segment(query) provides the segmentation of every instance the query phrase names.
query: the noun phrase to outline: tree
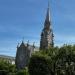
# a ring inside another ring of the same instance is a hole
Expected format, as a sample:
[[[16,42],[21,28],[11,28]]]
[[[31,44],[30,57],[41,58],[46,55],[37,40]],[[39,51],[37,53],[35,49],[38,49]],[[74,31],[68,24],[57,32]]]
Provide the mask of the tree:
[[[57,47],[51,48],[48,50],[44,50],[43,52],[43,50],[36,53],[32,55],[31,59],[30,57],[29,68],[28,66],[30,75],[75,75],[75,45],[63,45],[63,46],[59,48]]]
[[[29,67],[28,65],[29,73],[31,75],[50,75],[52,72],[50,66],[50,57],[46,56],[48,55],[43,55],[39,53],[38,54],[32,55],[31,59],[30,57]]]
[[[64,45],[64,46],[60,48],[57,56],[55,57],[57,57],[55,65],[56,74],[59,75],[75,75],[75,71],[74,73],[75,67],[75,47],[71,45]]]
[[[16,75],[29,75],[28,70],[28,68],[26,66],[25,69],[21,70],[16,73]]]
[[[6,60],[7,59],[0,58],[0,75],[9,75],[16,72],[16,70],[15,65],[13,65]]]

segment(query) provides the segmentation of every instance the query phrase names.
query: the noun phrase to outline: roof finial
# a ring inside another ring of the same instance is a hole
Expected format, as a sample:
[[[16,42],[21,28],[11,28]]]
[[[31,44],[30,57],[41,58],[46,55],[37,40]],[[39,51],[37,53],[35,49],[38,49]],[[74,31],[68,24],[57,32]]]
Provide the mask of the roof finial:
[[[24,36],[22,39],[22,43],[24,43]]]
[[[17,49],[19,47],[19,43],[18,42]]]
[[[29,46],[29,39],[27,42],[27,46]]]
[[[35,47],[35,42],[33,42],[33,47]]]

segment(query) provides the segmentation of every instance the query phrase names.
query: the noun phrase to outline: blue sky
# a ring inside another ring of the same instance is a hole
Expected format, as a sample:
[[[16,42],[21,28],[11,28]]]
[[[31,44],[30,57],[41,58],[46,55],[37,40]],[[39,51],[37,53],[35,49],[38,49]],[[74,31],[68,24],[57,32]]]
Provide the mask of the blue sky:
[[[35,43],[35,45],[39,46],[40,37],[40,33],[41,33],[43,27],[46,14],[48,1],[46,0],[0,0],[0,54],[7,55],[15,56],[16,52],[16,47],[18,43],[21,43],[23,36],[24,38],[24,40],[26,44],[28,39],[29,40],[31,45],[34,41]],[[50,0],[50,5],[51,15],[52,25],[54,33],[54,38],[55,46],[60,46],[67,43],[68,44],[75,44],[75,0]]]

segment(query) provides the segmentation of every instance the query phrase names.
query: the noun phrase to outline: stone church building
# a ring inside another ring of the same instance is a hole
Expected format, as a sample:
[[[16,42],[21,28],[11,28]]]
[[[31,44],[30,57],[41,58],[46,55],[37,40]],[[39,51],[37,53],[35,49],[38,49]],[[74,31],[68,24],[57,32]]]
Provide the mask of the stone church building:
[[[54,35],[53,34],[52,26],[51,25],[51,20],[50,13],[49,2],[48,4],[47,13],[46,14],[46,18],[44,23],[44,27],[41,33],[40,46],[40,50],[45,50],[49,49],[49,48],[54,46],[53,39]],[[16,68],[19,70],[24,68],[28,65],[29,59],[30,58],[32,53],[33,53],[35,48],[34,44],[32,45],[34,46],[32,46],[28,44],[25,44],[22,40],[22,42],[20,46],[17,46],[16,59],[15,60]]]
[[[29,59],[30,58],[32,53],[34,52],[34,47],[35,49],[34,43],[33,46],[29,45],[28,43],[26,44],[22,41],[21,45],[19,46],[17,46],[16,59],[15,60],[16,68],[19,70],[24,68],[28,65]]]
[[[51,24],[51,20],[50,13],[49,2],[48,4],[47,13],[46,14],[46,18],[44,23],[44,27],[41,33],[40,48],[40,50],[45,50],[49,49],[49,48],[54,46],[53,37],[54,37],[52,28]]]

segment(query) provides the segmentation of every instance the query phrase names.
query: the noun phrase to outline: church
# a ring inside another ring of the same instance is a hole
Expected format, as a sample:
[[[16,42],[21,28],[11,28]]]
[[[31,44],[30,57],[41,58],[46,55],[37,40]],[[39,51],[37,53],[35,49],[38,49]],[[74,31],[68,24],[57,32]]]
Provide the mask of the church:
[[[49,2],[48,1],[48,6],[46,14],[46,16],[44,24],[44,28],[42,30],[40,40],[40,46],[39,50],[48,50],[50,48],[54,46],[54,41],[53,40],[54,36],[51,23],[50,10]],[[25,44],[23,40],[20,46],[19,44],[17,47],[16,57],[15,61],[16,67],[18,70],[23,69],[28,65],[29,59],[30,58],[32,53],[34,52],[36,47],[35,47],[33,43],[33,45],[29,45],[29,43]]]
[[[49,6],[50,7],[48,2],[47,14],[46,12],[46,18],[44,23],[44,27],[41,33],[40,48],[40,50],[45,50],[49,49],[49,48],[54,46],[53,38],[54,36],[51,24],[51,19],[50,14],[50,10]]]

